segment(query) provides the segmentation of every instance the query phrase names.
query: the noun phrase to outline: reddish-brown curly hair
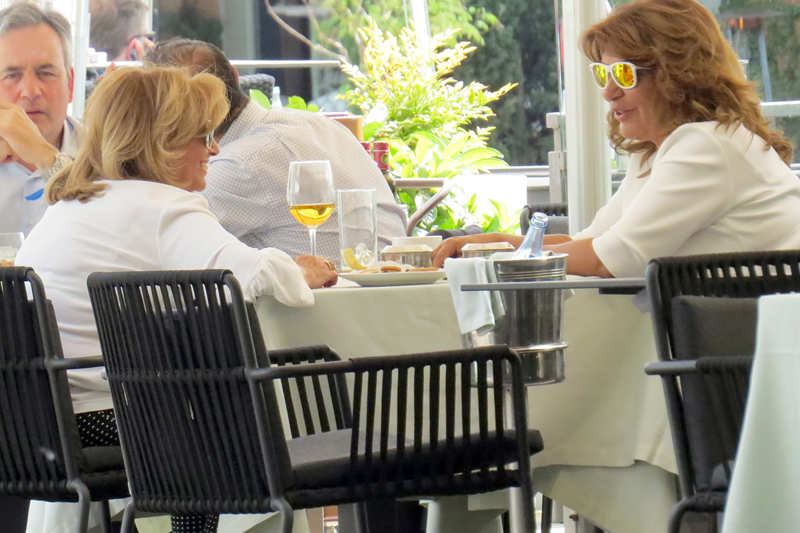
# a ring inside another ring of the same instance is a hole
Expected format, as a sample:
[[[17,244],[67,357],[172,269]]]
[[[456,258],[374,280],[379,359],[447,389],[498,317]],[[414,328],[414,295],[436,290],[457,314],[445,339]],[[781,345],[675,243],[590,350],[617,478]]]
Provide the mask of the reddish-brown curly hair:
[[[612,53],[639,66],[653,69],[655,91],[664,108],[662,114],[667,122],[667,134],[686,122],[717,121],[724,126],[743,125],[766,141],[788,165],[792,161],[793,147],[780,131],[772,130],[763,115],[753,83],[747,81],[735,53],[723,36],[713,15],[695,0],[638,0],[615,8],[607,18],[586,30],[581,39],[581,46],[585,55],[593,61],[600,61],[604,52]],[[609,138],[617,151],[644,152],[645,160],[655,153],[657,146],[652,142],[625,139],[620,132],[620,123],[609,113]]]

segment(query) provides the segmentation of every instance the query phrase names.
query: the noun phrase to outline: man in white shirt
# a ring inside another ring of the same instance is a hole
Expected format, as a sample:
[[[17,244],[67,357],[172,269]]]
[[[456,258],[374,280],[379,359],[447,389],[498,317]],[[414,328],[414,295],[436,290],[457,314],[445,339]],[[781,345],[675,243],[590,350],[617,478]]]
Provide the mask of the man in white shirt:
[[[66,112],[73,93],[73,71],[70,66],[69,45],[71,35],[69,23],[62,15],[54,11],[43,10],[33,4],[18,3],[0,11],[0,232],[22,232],[27,234],[41,217],[47,205],[43,196],[43,189],[47,180],[69,161],[65,154],[73,155],[77,148],[78,124],[67,117]]]
[[[209,162],[206,189],[202,192],[208,200],[212,211],[226,229],[248,245],[256,248],[275,247],[285,251],[291,256],[310,253],[307,230],[290,215],[286,195],[289,163],[294,160],[310,160],[327,159],[331,163],[335,189],[375,189],[376,193],[379,248],[389,243],[391,237],[404,235],[403,215],[379,169],[354,136],[343,126],[319,114],[289,109],[263,109],[240,90],[237,71],[217,47],[207,43],[185,39],[175,39],[159,43],[148,53],[147,60],[153,63],[189,66],[194,70],[212,73],[225,82],[231,107],[229,114],[215,133],[219,141],[220,153]],[[317,229],[318,255],[339,262],[339,248],[337,223],[335,215]]]

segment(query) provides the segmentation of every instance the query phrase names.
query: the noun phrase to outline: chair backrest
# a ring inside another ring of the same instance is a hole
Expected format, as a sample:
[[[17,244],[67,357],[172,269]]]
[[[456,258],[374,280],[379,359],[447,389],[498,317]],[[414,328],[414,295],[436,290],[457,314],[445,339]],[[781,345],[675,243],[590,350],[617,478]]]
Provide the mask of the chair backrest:
[[[530,219],[534,212],[541,212],[549,216],[548,226],[545,230],[545,234],[565,234],[569,233],[568,218],[568,207],[566,203],[546,203],[544,204],[537,204],[527,205],[523,207],[520,213],[520,230],[523,235],[526,234],[530,224]]]
[[[673,298],[684,295],[728,297],[734,298],[757,297],[764,294],[800,291],[800,250],[779,251],[728,253],[675,257],[656,258],[649,263],[646,273],[648,292],[651,303],[658,356],[663,360],[672,359],[673,329],[671,310]]]
[[[757,295],[800,290],[800,251],[770,251],[663,258],[652,259],[646,272],[658,357],[662,360],[708,360],[698,365],[699,373],[665,379],[665,391],[678,464],[684,493],[709,488],[712,484],[712,473],[722,465],[726,465],[734,459],[743,415],[749,375],[748,366],[722,368],[719,357],[753,356],[757,321]]]
[[[255,89],[261,91],[271,101],[273,89],[275,85],[275,78],[271,75],[263,73],[256,73],[254,74],[246,74],[240,75],[239,82],[241,90],[248,96],[251,89]]]
[[[75,494],[66,486],[76,475],[82,459],[77,431],[65,373],[54,371],[52,363],[62,358],[61,344],[52,307],[46,299],[42,281],[30,267],[1,267],[0,272],[0,493],[45,498],[72,498]]]
[[[268,473],[262,460],[256,415],[250,390],[244,376],[244,368],[257,366],[247,311],[238,282],[229,271],[219,270],[196,271],[97,273],[89,275],[88,285],[113,398],[130,487],[138,510],[196,513],[241,512],[269,511]]]

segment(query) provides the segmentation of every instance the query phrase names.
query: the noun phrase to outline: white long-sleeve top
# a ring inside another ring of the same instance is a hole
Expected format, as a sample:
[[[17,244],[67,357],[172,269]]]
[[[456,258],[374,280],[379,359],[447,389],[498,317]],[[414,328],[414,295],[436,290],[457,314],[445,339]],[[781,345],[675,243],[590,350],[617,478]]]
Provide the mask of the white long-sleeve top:
[[[649,260],[655,257],[711,253],[800,248],[800,181],[772,148],[765,150],[766,142],[743,126],[726,128],[713,121],[684,124],[674,130],[663,142],[651,160],[650,173],[643,176],[649,165],[643,164],[639,154],[632,155],[628,171],[619,189],[606,206],[600,209],[589,227],[575,235],[575,239],[593,238],[592,248],[608,270],[616,277],[642,276]]]
[[[50,207],[25,241],[16,258],[16,265],[32,266],[43,281],[48,298],[53,302],[65,357],[75,357],[101,354],[86,283],[89,273],[97,271],[120,271],[225,268],[230,269],[239,280],[246,298],[269,293],[286,305],[305,306],[314,304],[313,296],[300,269],[286,253],[273,248],[257,249],[248,247],[222,228],[203,197],[169,185],[141,180],[110,181],[105,192],[85,203],[77,201],[60,201]],[[101,368],[69,372],[74,412],[83,412],[111,408],[110,392]]]

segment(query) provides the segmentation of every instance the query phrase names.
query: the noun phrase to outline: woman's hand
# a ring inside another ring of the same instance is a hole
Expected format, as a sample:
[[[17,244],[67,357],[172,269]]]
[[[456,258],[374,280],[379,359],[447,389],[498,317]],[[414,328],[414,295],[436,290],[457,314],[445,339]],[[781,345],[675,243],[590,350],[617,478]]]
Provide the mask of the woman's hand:
[[[499,233],[484,233],[457,237],[452,237],[444,240],[432,253],[432,262],[433,266],[438,267],[442,266],[446,258],[451,257],[459,257],[461,254],[461,249],[465,244],[472,243],[507,242],[511,244],[516,248],[521,244],[523,237],[519,235],[514,235]]]
[[[294,260],[302,270],[306,281],[310,288],[330,287],[336,284],[338,277],[334,264],[324,258],[310,255],[302,255],[295,258]]]

